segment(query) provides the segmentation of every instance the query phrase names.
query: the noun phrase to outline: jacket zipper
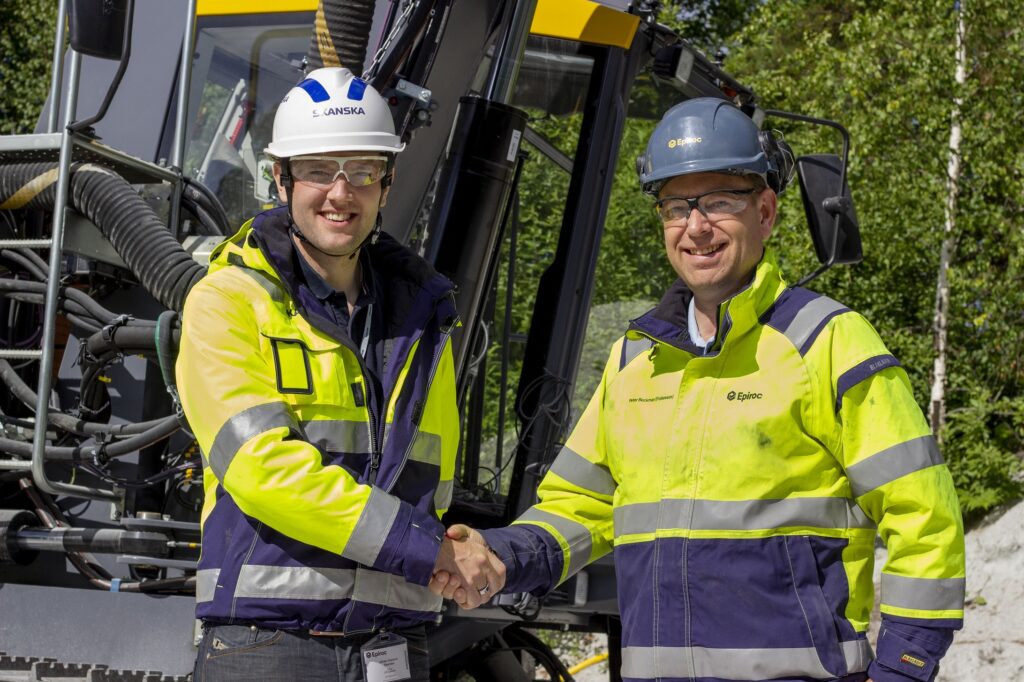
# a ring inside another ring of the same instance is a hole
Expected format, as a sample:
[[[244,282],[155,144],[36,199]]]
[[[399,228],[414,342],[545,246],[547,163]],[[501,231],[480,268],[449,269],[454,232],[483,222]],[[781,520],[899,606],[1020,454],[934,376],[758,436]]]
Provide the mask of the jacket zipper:
[[[377,431],[374,424],[371,428],[371,445],[373,449],[371,455],[371,465],[369,479],[370,485],[375,485],[382,458],[382,443],[379,449],[376,444],[375,435]],[[449,338],[457,323],[457,317],[453,317],[453,322],[448,328],[442,328],[443,334],[439,352],[435,354],[426,386],[428,391],[433,381],[441,354]],[[387,486],[382,489],[388,492],[394,487],[404,467],[419,428],[417,423],[413,436],[406,450],[395,474]],[[387,395],[383,404],[385,411],[398,387],[397,383]],[[427,322],[436,318],[439,299],[435,303],[435,307],[431,316],[427,318]],[[422,337],[422,328],[419,335],[410,341],[415,346]],[[360,365],[363,370],[365,379],[365,369],[360,358]],[[403,364],[408,361],[408,356],[402,359]],[[449,295],[454,303],[454,297],[450,292]]]
[[[426,385],[428,394],[433,382],[440,361],[451,335],[458,324],[458,318],[454,311],[454,295],[449,293],[452,299],[453,307],[453,315],[451,319],[451,324],[441,328],[442,332],[442,338],[433,357],[431,366]],[[422,419],[417,419],[414,425],[414,430],[397,470],[386,490],[390,492],[399,479],[409,458],[413,446],[420,430],[419,424]]]

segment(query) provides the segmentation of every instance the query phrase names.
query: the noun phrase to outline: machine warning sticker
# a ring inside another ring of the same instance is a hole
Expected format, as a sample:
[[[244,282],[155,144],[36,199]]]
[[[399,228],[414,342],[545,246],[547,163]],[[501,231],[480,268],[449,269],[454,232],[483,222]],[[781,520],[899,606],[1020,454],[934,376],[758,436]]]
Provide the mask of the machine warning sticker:
[[[511,139],[507,155],[507,161],[511,163],[514,161],[518,150],[521,137],[521,131],[514,130]]]

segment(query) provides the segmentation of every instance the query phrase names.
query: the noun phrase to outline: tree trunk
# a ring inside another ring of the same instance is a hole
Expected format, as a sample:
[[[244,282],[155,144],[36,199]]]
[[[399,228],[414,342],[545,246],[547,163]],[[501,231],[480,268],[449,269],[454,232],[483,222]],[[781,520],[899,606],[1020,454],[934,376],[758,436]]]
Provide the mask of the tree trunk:
[[[946,417],[945,402],[945,391],[947,372],[949,294],[948,274],[955,247],[955,231],[960,172],[960,148],[962,135],[961,112],[966,74],[965,24],[964,15],[964,0],[959,1],[957,9],[955,86],[950,131],[944,230],[937,281],[935,310],[933,322],[936,355],[934,363],[930,401],[930,423],[933,431],[940,440]]]

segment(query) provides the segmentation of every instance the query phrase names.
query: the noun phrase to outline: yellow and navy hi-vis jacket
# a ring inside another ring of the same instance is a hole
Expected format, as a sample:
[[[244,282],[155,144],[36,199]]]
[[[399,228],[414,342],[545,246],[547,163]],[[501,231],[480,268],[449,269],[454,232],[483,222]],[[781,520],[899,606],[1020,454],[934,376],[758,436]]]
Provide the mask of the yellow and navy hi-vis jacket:
[[[413,625],[433,619],[442,601],[426,590],[444,531],[439,519],[450,503],[458,434],[458,418],[450,335],[456,321],[451,283],[386,234],[368,250],[383,302],[388,359],[382,375],[384,415],[375,414],[363,361],[352,341],[317,308],[317,299],[297,283],[286,212],[277,210],[260,214],[214,252],[210,271],[189,294],[185,306],[177,375],[183,407],[204,456],[205,503],[202,513],[203,544],[197,579],[197,617],[210,621],[254,623],[276,628],[348,633]]]
[[[613,548],[622,626],[622,675],[624,680],[862,680],[869,667],[873,680],[929,680],[962,618],[965,573],[962,520],[951,478],[914,398],[906,374],[865,319],[833,300],[804,289],[786,287],[770,255],[764,257],[750,285],[719,307],[719,335],[706,354],[689,340],[685,315],[691,295],[679,281],[656,308],[635,321],[613,348],[598,389],[538,490],[540,501],[508,528],[483,532],[508,568],[506,591],[545,592]],[[882,629],[876,662],[865,636],[873,601],[872,566],[876,533],[887,543],[888,558],[882,572]]]

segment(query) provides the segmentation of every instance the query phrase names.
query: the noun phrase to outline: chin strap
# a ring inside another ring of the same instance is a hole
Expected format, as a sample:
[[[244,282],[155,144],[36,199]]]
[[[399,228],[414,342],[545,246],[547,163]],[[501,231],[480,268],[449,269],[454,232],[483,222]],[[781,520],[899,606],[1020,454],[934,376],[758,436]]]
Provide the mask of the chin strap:
[[[373,229],[354,251],[349,254],[336,254],[325,251],[314,244],[299,230],[293,218],[292,209],[293,180],[290,170],[290,159],[284,158],[279,161],[281,168],[280,181],[286,192],[288,211],[289,232],[309,247],[327,256],[336,258],[347,257],[351,260],[356,257],[368,241],[370,245],[376,244],[382,231],[382,217],[378,209],[375,224]],[[382,193],[390,184],[393,176],[390,171],[392,161],[389,159],[389,170],[381,181],[382,185]]]

